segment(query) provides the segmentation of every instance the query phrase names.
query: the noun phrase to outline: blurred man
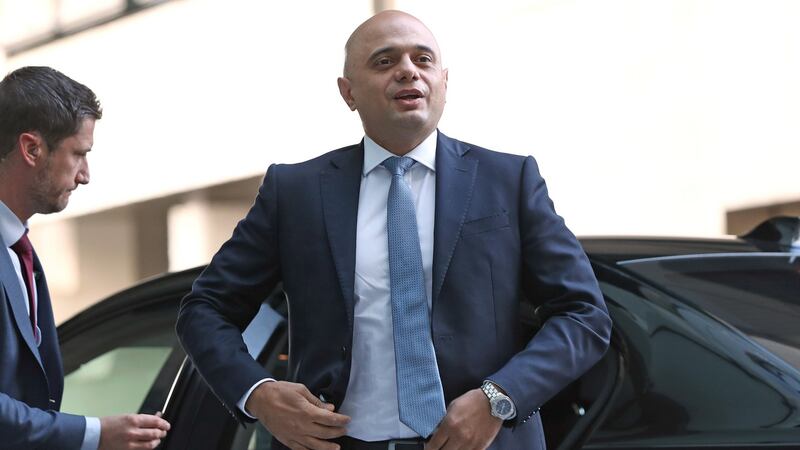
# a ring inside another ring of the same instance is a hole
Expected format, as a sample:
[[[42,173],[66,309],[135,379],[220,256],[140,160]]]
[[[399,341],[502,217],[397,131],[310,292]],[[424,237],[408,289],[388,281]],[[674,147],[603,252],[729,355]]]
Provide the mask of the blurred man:
[[[0,449],[37,449],[60,450],[152,449],[159,444],[170,425],[158,416],[136,414],[98,418],[78,416],[59,412],[63,388],[63,370],[51,304],[43,269],[28,239],[27,221],[32,215],[59,212],[67,206],[71,194],[78,186],[90,182],[87,155],[92,147],[95,122],[102,114],[99,102],[91,90],[53,69],[45,67],[25,67],[12,72],[0,82],[0,235],[7,251],[0,251],[0,403]]]
[[[198,369],[227,407],[241,418],[257,417],[281,443],[292,449],[541,449],[545,447],[538,409],[548,399],[593,365],[607,349],[611,322],[584,252],[554,210],[534,159],[498,153],[445,136],[436,129],[445,105],[447,76],[435,38],[421,22],[405,13],[389,11],[377,14],[356,29],[346,44],[344,76],[338,80],[340,94],[351,110],[358,111],[366,134],[362,142],[300,164],[270,166],[253,207],[184,299],[178,323],[179,336]],[[248,354],[240,333],[279,281],[289,297],[289,381],[274,381]],[[518,315],[523,300],[536,307],[544,326],[537,332],[520,329]],[[480,86],[475,95],[491,94],[491,86]]]

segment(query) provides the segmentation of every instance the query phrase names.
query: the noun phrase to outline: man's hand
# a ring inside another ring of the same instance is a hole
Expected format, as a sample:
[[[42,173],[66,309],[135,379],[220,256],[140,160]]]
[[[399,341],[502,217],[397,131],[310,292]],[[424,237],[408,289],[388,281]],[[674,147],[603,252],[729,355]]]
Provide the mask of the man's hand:
[[[481,389],[473,389],[452,401],[448,407],[446,415],[433,434],[425,447],[426,450],[484,450],[493,442],[502,425],[502,420],[491,415],[489,403],[486,396]]]
[[[100,417],[101,428],[99,450],[114,450],[153,449],[158,446],[169,430],[170,424],[158,415],[138,414],[129,414],[117,416]]]
[[[326,441],[346,435],[346,427],[350,420],[348,416],[336,413],[332,404],[324,403],[317,398],[302,384],[279,381],[261,383],[248,398],[245,408],[248,412],[258,418],[265,427],[281,442],[293,450],[338,450],[340,445]]]

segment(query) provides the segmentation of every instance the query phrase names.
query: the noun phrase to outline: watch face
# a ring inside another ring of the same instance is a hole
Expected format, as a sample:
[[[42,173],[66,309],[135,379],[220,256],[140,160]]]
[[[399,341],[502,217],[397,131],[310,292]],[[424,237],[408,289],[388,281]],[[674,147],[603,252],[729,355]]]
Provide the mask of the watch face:
[[[506,420],[514,416],[514,405],[508,397],[504,396],[500,396],[492,399],[491,403],[492,407],[492,415],[501,419]]]
[[[506,399],[501,399],[495,403],[495,409],[499,416],[505,416],[509,415],[512,411],[512,407],[510,401]]]

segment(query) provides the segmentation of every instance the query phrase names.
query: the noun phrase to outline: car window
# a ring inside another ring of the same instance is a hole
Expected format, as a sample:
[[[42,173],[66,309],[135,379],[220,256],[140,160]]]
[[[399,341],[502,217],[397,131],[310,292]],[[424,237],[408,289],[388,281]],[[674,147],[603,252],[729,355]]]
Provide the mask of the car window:
[[[178,346],[174,331],[175,309],[176,304],[131,311],[110,317],[84,317],[81,332],[61,343],[65,369],[65,385],[62,409],[71,413],[93,416],[102,416],[138,412],[154,413],[163,404],[168,387],[156,382],[159,377],[171,380],[177,372],[182,353]]]
[[[800,254],[725,254],[655,259],[628,263],[626,267],[706,312],[728,323],[793,367],[796,375],[800,376],[800,294]]]
[[[66,411],[83,415],[102,416],[138,411],[157,375],[172,349],[165,346],[154,347],[134,346],[127,346],[111,350],[86,363],[79,369],[65,377],[66,388],[62,408]]]
[[[747,445],[772,442],[784,442],[797,433],[796,427],[800,420],[800,392],[797,374],[792,367],[716,314],[710,314],[705,307],[713,297],[713,281],[689,290],[656,282],[655,270],[652,266],[645,281],[642,271],[629,272],[612,270],[598,271],[598,277],[617,331],[622,338],[626,364],[622,377],[598,430],[593,434],[585,448],[601,448],[671,446]],[[690,279],[670,281],[684,288],[693,284]],[[718,298],[734,303],[733,289]]]

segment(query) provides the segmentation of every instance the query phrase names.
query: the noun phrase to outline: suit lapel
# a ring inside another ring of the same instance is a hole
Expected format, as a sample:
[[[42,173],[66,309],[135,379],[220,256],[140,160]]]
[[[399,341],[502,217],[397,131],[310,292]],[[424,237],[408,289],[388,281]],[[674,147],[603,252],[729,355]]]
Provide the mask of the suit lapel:
[[[0,253],[0,280],[6,293],[7,298],[14,316],[17,327],[25,342],[40,365],[43,367],[41,358],[37,347],[34,341],[33,333],[23,293],[8,251],[2,250]]]
[[[331,166],[320,173],[324,220],[333,259],[346,307],[348,323],[351,331],[353,326],[356,237],[359,196],[363,165],[363,143],[337,154],[331,160]]]
[[[40,329],[42,341],[38,347],[48,382],[51,402],[50,407],[55,410],[59,410],[63,392],[63,367],[52,307],[46,280],[40,261],[34,251],[34,262],[33,266],[37,289],[38,325]]]
[[[461,142],[451,139],[439,132],[437,145],[436,160],[436,186],[433,265],[432,274],[433,278],[432,301],[435,305],[440,292],[468,210],[473,191],[477,170],[478,161],[467,157],[469,146]]]

